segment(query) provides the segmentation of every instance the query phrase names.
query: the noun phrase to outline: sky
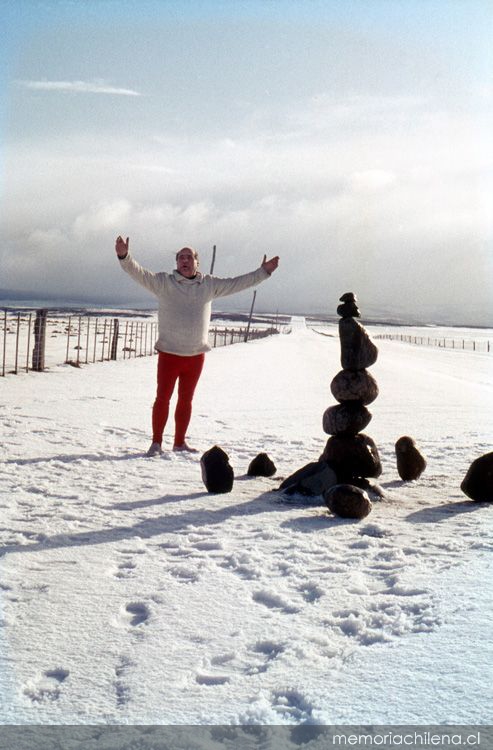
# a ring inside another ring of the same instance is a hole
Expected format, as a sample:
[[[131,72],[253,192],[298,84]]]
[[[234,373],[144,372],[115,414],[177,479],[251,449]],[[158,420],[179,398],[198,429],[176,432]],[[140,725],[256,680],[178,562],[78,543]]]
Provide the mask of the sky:
[[[176,250],[188,244],[200,251],[202,271],[209,272],[213,245],[217,245],[216,275],[230,276],[254,269],[265,254],[282,258],[276,276],[259,290],[257,306],[266,310],[333,313],[343,292],[354,291],[364,314],[398,315],[423,321],[492,325],[493,261],[491,208],[492,202],[493,2],[489,0],[308,0],[155,2],[0,0],[3,43],[0,55],[1,214],[0,288],[111,301],[152,300],[121,273],[113,258],[116,235],[130,236],[130,247],[138,261],[152,270],[172,270]],[[251,295],[232,298],[230,304],[247,307]]]

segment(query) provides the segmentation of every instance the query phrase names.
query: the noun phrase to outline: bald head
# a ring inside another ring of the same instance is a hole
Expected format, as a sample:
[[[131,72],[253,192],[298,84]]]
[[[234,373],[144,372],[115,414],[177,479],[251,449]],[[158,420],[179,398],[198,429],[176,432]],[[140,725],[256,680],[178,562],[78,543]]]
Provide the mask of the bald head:
[[[176,261],[177,271],[183,276],[187,278],[192,278],[196,275],[199,263],[198,255],[197,251],[189,247],[183,247],[176,253]]]

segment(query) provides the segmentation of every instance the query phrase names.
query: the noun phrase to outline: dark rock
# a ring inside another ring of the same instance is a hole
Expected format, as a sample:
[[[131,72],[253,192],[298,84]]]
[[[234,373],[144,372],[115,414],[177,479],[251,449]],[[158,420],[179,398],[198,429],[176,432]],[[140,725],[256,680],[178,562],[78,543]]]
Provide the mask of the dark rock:
[[[364,405],[368,405],[375,400],[379,392],[377,382],[367,370],[363,369],[358,371],[346,370],[341,370],[333,379],[330,386],[332,394],[338,402],[353,401],[361,401]]]
[[[310,463],[295,472],[284,480],[278,489],[288,494],[300,493],[304,495],[313,496],[321,495],[327,489],[337,483],[337,478],[335,473],[329,465],[324,461],[319,461]]]
[[[344,293],[339,299],[339,301],[344,302],[351,302],[356,303],[357,301],[357,297],[354,293],[350,292],[346,293]]]
[[[357,321],[353,318],[344,318],[339,321],[339,334],[341,346],[341,364],[343,369],[356,370],[361,370],[370,366],[376,362],[378,354],[378,350],[371,340],[364,327]]]
[[[377,501],[381,500],[385,498],[385,494],[383,489],[376,481],[369,479],[361,477],[359,478],[355,477],[351,479],[351,484],[362,489],[366,491],[372,501]]]
[[[461,490],[469,497],[478,502],[493,502],[493,451],[474,460],[470,466],[460,486]]]
[[[218,446],[214,446],[203,454],[200,460],[201,469],[203,481],[209,493],[226,493],[231,491],[233,485],[234,473],[229,461],[228,455]]]
[[[364,429],[371,421],[372,415],[361,402],[347,402],[345,403],[330,407],[323,413],[323,428],[324,432],[330,435],[354,435]]]
[[[330,511],[343,518],[363,519],[372,511],[372,504],[366,492],[361,488],[348,484],[338,484],[324,492],[323,498]]]
[[[352,317],[361,317],[360,311],[354,302],[349,301],[341,304],[337,307],[337,314],[343,318]]]
[[[324,451],[319,460],[325,460],[336,473],[339,482],[346,482],[355,477],[368,477],[377,478],[382,472],[382,468],[378,450],[372,438],[363,434],[352,436],[333,436],[329,438]]]
[[[395,450],[397,462],[397,470],[402,480],[406,481],[418,479],[426,467],[426,460],[417,447],[413,438],[407,436],[403,436],[396,441],[395,446]]]
[[[274,475],[277,470],[275,465],[266,453],[260,453],[251,461],[247,472],[248,476],[261,476],[270,477]]]

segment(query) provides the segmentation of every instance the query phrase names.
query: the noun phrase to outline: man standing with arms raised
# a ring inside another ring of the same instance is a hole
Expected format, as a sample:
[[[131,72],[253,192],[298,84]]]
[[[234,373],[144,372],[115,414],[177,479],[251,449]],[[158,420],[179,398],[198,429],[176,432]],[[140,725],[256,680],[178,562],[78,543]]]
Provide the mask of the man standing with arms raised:
[[[162,439],[169,412],[169,404],[177,379],[178,383],[178,398],[175,413],[175,432],[173,450],[197,452],[186,443],[186,433],[191,417],[193,395],[203,367],[205,354],[209,350],[208,335],[213,299],[233,294],[255,286],[269,277],[278,266],[278,255],[269,260],[264,256],[261,266],[255,271],[232,278],[222,278],[202,274],[198,269],[199,262],[197,251],[186,246],[176,253],[176,268],[172,273],[162,272],[154,273],[142,267],[134,260],[129,251],[129,239],[118,236],[115,248],[123,270],[159,299],[158,338],[155,347],[158,353],[157,390],[152,413],[152,443],[146,456],[154,456],[162,453]]]

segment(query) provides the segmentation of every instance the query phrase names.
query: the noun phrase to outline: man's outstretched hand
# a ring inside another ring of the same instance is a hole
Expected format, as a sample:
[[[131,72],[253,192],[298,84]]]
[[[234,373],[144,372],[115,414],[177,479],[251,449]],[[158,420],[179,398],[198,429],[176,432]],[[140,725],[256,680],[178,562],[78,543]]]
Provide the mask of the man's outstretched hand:
[[[121,236],[118,236],[116,240],[115,247],[116,253],[120,259],[124,258],[128,254],[129,250],[129,238],[127,237],[125,242]]]
[[[267,271],[270,275],[277,269],[279,262],[279,256],[276,256],[271,259],[267,261],[266,255],[264,255],[263,260],[261,265],[263,269]]]

